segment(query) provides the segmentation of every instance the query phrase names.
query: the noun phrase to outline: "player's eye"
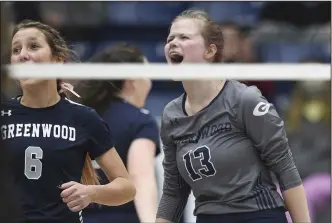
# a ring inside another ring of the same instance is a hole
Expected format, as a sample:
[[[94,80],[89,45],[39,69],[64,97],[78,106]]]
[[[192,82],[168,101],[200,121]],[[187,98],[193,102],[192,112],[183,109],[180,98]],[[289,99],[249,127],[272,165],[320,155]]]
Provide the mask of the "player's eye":
[[[167,39],[166,43],[167,41],[167,43],[171,42],[171,39]]]
[[[39,45],[34,43],[30,45],[30,48],[34,50],[38,49],[39,47]]]
[[[12,53],[15,54],[19,53],[19,50],[21,50],[17,47],[13,48],[12,49]]]
[[[184,40],[185,39],[190,39],[186,36],[182,36],[179,38]]]

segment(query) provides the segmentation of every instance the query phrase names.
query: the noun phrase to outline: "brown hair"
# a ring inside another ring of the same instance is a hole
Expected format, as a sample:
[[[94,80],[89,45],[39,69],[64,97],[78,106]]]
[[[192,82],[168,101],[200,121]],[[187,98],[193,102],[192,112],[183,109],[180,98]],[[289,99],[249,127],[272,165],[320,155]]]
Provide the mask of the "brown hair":
[[[125,81],[126,80],[88,80],[84,81],[79,81],[74,84],[77,91],[81,96],[80,103],[93,108],[101,115],[104,111],[116,97],[116,95],[122,91]],[[144,63],[144,56],[140,49],[133,45],[126,43],[119,43],[112,47],[99,52],[95,55],[88,61],[91,63]]]
[[[58,60],[62,62],[68,62],[74,59],[74,55],[75,53],[71,50],[70,50],[65,41],[61,36],[59,32],[53,28],[45,24],[41,23],[37,21],[27,20],[23,20],[23,21],[16,25],[13,30],[12,37],[20,30],[23,29],[31,28],[35,28],[37,29],[45,35],[46,39],[47,42],[51,49],[52,55],[54,57]]]
[[[74,52],[70,50],[65,41],[61,36],[60,33],[51,27],[45,24],[35,21],[25,20],[20,23],[16,25],[13,31],[12,38],[19,30],[29,28],[35,28],[42,32],[45,35],[47,43],[48,43],[51,49],[52,55],[55,58],[60,62],[68,62],[74,60],[76,60]],[[99,184],[99,179],[97,174],[92,165],[92,161],[88,153],[86,157],[82,175],[81,179],[81,183],[88,185],[92,185]],[[62,80],[58,79],[56,82],[58,91],[61,97],[66,97],[66,93],[59,91],[62,90],[61,86]]]
[[[190,9],[183,12],[179,15],[173,20],[172,24],[178,20],[181,19],[196,19],[202,22],[203,23],[202,28],[202,35],[205,41],[207,47],[212,44],[215,44],[217,48],[217,51],[214,58],[213,63],[220,63],[222,60],[222,55],[223,47],[224,43],[222,30],[221,27],[210,18],[207,13],[201,10],[194,9]]]

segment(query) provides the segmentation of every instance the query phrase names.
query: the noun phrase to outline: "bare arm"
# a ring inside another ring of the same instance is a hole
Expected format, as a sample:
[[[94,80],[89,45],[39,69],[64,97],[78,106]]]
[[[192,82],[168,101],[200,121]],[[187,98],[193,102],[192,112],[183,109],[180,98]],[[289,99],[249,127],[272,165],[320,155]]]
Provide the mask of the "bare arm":
[[[309,223],[311,222],[309,213],[307,203],[305,192],[303,186],[304,185],[300,185],[287,190],[286,190],[282,193],[284,198],[287,209],[288,209],[292,219],[293,223]]]
[[[105,205],[112,206],[116,206],[124,204],[133,200],[135,196],[136,191],[134,185],[129,179],[129,175],[124,165],[115,148],[112,148],[97,158],[96,159],[98,164],[104,172],[111,183],[104,185],[91,185],[92,195],[92,202]]]
[[[151,140],[147,139],[137,139],[133,141],[130,147],[128,155],[128,163],[127,165],[129,174],[135,186],[137,191],[136,196],[134,200],[136,209],[141,222],[154,222],[157,210],[157,189],[155,173],[155,161],[156,147],[155,143]]]
[[[170,221],[165,219],[159,218],[157,218],[155,222],[156,223],[173,223]]]

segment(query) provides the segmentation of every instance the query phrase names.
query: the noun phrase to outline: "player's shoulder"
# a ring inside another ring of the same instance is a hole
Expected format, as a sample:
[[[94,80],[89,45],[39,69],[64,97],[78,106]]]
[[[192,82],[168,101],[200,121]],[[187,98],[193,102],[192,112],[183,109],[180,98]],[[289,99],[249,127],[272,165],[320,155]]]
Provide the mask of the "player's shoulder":
[[[15,98],[6,98],[1,101],[1,108],[2,110],[7,109],[7,110],[10,109],[17,109],[22,108],[22,105],[21,107],[17,97],[13,97]]]
[[[73,113],[75,117],[82,119],[87,121],[93,119],[91,120],[98,118],[98,119],[100,118],[96,111],[92,108],[76,102],[71,100],[67,98],[63,98],[64,102],[65,105],[71,113]]]
[[[133,124],[129,125],[133,127],[132,131],[133,130],[137,131],[136,130],[145,128],[146,127],[156,132],[160,131],[159,130],[157,119],[152,115],[148,109],[142,108],[137,108],[136,112],[136,116],[134,116],[132,117],[136,119],[131,119],[132,123]],[[133,129],[135,125],[137,129]]]
[[[262,95],[259,89],[255,86],[249,86],[244,83],[242,83],[238,81],[233,80],[229,80],[228,83],[228,92],[227,92],[229,96],[228,98],[234,102],[236,104],[248,103],[249,102],[254,100],[254,101],[258,98],[262,96]]]
[[[126,111],[128,112],[128,116],[132,117],[135,120],[133,121],[137,121],[137,119],[144,120],[148,120],[152,118],[152,116],[149,110],[145,108],[139,108],[130,104],[126,102],[124,102],[122,103],[124,107],[127,107]]]
[[[142,122],[143,123],[147,121],[147,120],[151,120],[153,117],[150,112],[150,111],[144,108],[139,108],[121,99],[120,99],[113,101],[103,113],[103,115],[102,115],[105,120],[109,120],[110,122],[114,122],[111,120],[118,119],[118,117],[122,117],[122,120],[124,120],[130,125],[134,123]]]
[[[117,111],[121,112],[121,116],[125,118],[129,122],[129,126],[140,126],[151,123],[152,122],[156,122],[154,117],[152,115],[148,109],[143,108],[139,108],[129,104],[127,104],[126,108],[128,109],[119,110]]]
[[[141,119],[143,122],[144,123],[155,122],[156,124],[156,121],[154,117],[150,112],[148,109],[143,108],[139,108],[138,110],[138,114]]]
[[[5,98],[7,99],[3,99],[1,102],[1,106],[4,107],[12,107],[16,105],[17,103],[17,99],[13,98]]]
[[[62,100],[64,101],[64,105],[69,108],[77,111],[86,112],[88,112],[92,109],[90,108],[89,107],[74,101],[67,98],[63,98]]]
[[[178,97],[172,100],[167,104],[163,110],[162,116],[164,120],[165,119],[178,116],[182,114],[183,114],[182,106],[183,100],[185,96],[185,94],[183,94]]]

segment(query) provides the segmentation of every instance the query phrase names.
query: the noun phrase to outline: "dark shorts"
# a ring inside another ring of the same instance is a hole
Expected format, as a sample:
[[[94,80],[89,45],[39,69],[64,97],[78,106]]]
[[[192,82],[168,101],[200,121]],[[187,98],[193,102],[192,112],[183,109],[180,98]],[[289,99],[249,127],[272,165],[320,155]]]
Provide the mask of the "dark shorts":
[[[140,223],[138,216],[134,213],[114,213],[100,212],[84,213],[83,211],[83,222],[86,223]]]
[[[18,223],[81,223],[80,219],[78,215],[78,213],[76,213],[69,216],[65,216],[60,219],[58,218],[49,218],[45,217],[38,219],[32,219],[28,220],[28,219],[23,220],[19,220]],[[0,221],[2,223],[1,218]]]
[[[286,217],[285,210],[283,209],[271,209],[273,210],[268,210],[252,212],[242,213],[227,214],[213,215],[209,215],[201,214],[197,215],[197,218],[196,223],[207,223],[205,222],[214,223],[287,223],[287,219]]]

